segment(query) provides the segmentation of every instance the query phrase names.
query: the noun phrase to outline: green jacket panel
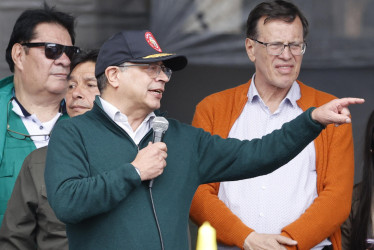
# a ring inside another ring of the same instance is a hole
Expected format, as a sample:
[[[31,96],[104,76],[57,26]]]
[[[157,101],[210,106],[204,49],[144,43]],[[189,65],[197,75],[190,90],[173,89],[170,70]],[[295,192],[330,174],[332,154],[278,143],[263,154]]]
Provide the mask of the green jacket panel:
[[[14,89],[13,76],[11,76],[0,80],[0,117],[3,119],[0,119],[0,227],[7,205],[7,203],[11,195],[15,182],[24,160],[29,153],[36,149],[35,145],[32,140],[28,139],[23,140],[15,139],[8,134],[6,128],[8,122],[12,130],[26,134],[29,134],[20,117],[12,111],[12,106],[9,102],[12,98]],[[68,118],[67,114],[63,114],[58,120]],[[9,114],[9,119],[7,122],[7,114]]]

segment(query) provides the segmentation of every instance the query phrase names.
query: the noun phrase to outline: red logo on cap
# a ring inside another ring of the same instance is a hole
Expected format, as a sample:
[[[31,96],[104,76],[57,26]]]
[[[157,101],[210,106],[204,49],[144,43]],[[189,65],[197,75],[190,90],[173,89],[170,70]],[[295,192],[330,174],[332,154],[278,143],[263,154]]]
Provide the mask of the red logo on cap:
[[[151,32],[146,32],[145,34],[145,38],[147,42],[152,48],[161,53],[162,51],[156,40],[152,34]]]

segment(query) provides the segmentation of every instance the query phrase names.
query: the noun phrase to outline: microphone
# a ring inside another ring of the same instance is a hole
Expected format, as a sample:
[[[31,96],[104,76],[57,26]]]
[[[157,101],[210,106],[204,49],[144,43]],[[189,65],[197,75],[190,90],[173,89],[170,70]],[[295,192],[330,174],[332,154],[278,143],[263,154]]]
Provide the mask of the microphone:
[[[159,116],[158,116],[154,118],[152,122],[153,136],[152,142],[154,143],[163,141],[163,137],[167,129],[168,129],[169,123],[166,118]],[[151,179],[149,184],[149,188],[152,188],[154,180],[155,179]]]
[[[159,116],[158,116],[154,118],[151,125],[153,130],[153,139],[152,141],[153,143],[158,142],[162,142],[163,136],[168,128],[169,124],[169,123],[166,118]]]

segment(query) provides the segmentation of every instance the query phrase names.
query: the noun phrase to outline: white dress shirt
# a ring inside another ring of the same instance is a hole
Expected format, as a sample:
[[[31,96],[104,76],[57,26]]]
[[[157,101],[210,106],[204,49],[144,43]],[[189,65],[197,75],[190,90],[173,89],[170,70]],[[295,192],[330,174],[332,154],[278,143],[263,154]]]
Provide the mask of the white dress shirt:
[[[135,143],[137,146],[141,140],[151,129],[151,123],[153,119],[155,116],[154,112],[152,112],[146,116],[146,117],[138,128],[134,131],[128,121],[128,117],[124,114],[121,113],[119,109],[114,106],[110,103],[99,97],[102,104],[103,109],[113,121],[123,129],[132,139]]]
[[[49,136],[37,136],[31,137],[37,149],[38,148],[43,147],[48,145],[48,144],[50,137],[49,135],[54,125],[62,114],[61,113],[57,113],[50,121],[45,122],[41,122],[37,117],[35,114],[25,114],[23,113],[21,108],[18,103],[14,98],[12,101],[12,106],[13,106],[12,110],[20,117],[27,130],[30,136],[31,135],[47,135]]]
[[[313,202],[317,196],[317,190],[316,155],[313,141],[306,148],[291,161],[272,173],[254,178],[244,180],[228,182],[221,182],[218,195],[219,199],[223,201],[231,211],[241,219],[245,224],[259,233],[274,234],[280,234],[282,228],[298,219]],[[248,100],[241,114],[234,124],[229,134],[230,138],[247,139],[260,138],[276,129],[280,129],[283,124],[295,118],[304,111],[295,103],[301,97],[299,85],[295,81],[285,98],[284,98],[275,112],[272,114],[259,95],[255,86],[253,77],[248,93]],[[329,241],[325,240],[312,249],[321,249],[326,245],[331,245]],[[219,249],[229,249],[226,246]],[[273,153],[269,150],[268,154]],[[274,147],[278,147],[275,143]]]

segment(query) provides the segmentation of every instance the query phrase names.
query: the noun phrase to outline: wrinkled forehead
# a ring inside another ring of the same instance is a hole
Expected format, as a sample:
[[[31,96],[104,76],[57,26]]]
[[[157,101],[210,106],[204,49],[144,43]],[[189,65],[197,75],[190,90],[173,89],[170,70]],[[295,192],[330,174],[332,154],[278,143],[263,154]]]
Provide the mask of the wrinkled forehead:
[[[71,46],[72,45],[72,40],[69,33],[67,29],[61,25],[57,23],[41,23],[37,25],[36,25],[34,29],[33,34],[31,38],[32,41],[45,42],[55,43],[63,45]]]
[[[262,16],[257,24],[257,33],[258,37],[264,36],[271,37],[276,37],[278,36],[283,37],[288,36],[299,37],[303,40],[303,28],[302,23],[299,17],[296,17],[292,22],[288,22],[280,18],[274,19],[272,19],[265,21],[267,17],[263,15],[263,18]]]
[[[85,62],[81,63],[80,63],[73,69],[69,75],[68,80],[75,79],[79,79],[88,78],[86,79],[93,78],[96,82],[95,71],[95,63],[90,61]]]

